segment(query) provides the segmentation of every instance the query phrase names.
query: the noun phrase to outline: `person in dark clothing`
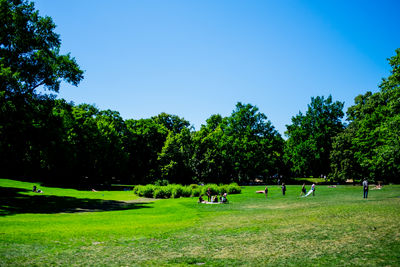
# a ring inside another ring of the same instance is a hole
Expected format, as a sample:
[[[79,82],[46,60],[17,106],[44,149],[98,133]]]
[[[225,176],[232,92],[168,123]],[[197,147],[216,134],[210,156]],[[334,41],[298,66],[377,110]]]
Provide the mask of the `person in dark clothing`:
[[[207,190],[208,202],[212,201],[211,200],[211,190],[209,187]]]
[[[286,187],[285,183],[282,183],[282,193],[284,196],[286,191]]]
[[[268,187],[266,186],[264,192],[267,199],[268,191]]]
[[[305,183],[304,182],[301,190],[301,195],[299,196],[306,195],[307,192],[305,187]]]

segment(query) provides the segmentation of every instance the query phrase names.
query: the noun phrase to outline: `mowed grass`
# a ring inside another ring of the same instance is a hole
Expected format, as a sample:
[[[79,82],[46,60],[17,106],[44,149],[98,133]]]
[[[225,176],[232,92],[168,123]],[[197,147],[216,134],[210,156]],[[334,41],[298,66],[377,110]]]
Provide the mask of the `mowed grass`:
[[[255,194],[264,186],[243,187],[242,194],[228,196],[230,203],[226,205],[213,205],[197,204],[197,198],[186,198],[162,200],[139,199],[129,191],[93,192],[41,187],[43,194],[29,192],[34,184],[2,179],[0,183],[0,266],[153,266],[157,265],[168,266],[202,265],[207,266],[274,266],[345,265],[400,266],[400,185],[389,185],[380,190],[370,190],[368,200],[362,199],[362,188],[358,186],[339,186],[332,188],[317,185],[316,195],[305,198],[299,197],[301,186],[287,186],[286,196],[282,196],[279,186],[270,186],[268,199],[262,194]]]

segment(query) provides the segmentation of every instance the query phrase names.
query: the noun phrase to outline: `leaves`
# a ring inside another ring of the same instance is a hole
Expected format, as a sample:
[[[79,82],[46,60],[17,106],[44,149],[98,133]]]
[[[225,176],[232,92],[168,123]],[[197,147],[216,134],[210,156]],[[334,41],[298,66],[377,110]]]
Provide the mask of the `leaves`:
[[[285,145],[285,153],[284,155],[286,163],[290,165],[292,172],[296,175],[311,175],[315,176],[326,175],[330,172],[330,162],[329,157],[332,146],[332,138],[342,131],[344,127],[341,120],[344,115],[342,110],[344,103],[337,101],[332,103],[332,97],[330,96],[326,99],[322,97],[311,98],[311,102],[308,106],[308,109],[304,116],[301,112],[296,116],[292,118],[292,124],[287,126],[287,130],[285,133],[288,138]]]

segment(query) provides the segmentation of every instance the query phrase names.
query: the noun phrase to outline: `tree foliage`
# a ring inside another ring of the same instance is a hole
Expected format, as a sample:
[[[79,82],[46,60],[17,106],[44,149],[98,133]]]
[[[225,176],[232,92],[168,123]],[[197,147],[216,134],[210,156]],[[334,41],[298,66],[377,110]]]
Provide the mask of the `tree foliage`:
[[[212,115],[198,131],[194,131],[187,120],[176,115],[162,113],[148,119],[124,120],[117,111],[100,110],[93,105],[69,103],[54,96],[59,90],[62,81],[76,85],[83,79],[83,73],[72,56],[60,54],[60,36],[54,32],[55,26],[51,18],[39,16],[32,3],[22,0],[0,0],[0,175],[10,177],[31,177],[45,182],[84,187],[114,183],[153,183],[160,179],[172,183],[246,183],[259,178],[267,181],[276,174],[313,175],[328,174],[339,180],[367,177],[389,181],[400,181],[400,49],[396,49],[396,55],[389,59],[392,70],[390,76],[382,80],[379,93],[368,92],[355,98],[355,104],[347,110],[349,125],[345,128],[341,120],[343,116],[343,102],[332,102],[332,96],[312,98],[307,111],[292,117],[292,124],[287,126],[286,134],[288,138],[285,142],[268,119],[255,105],[238,103],[230,116]],[[51,94],[38,93],[38,88],[47,89]]]
[[[0,23],[1,27],[0,34],[0,87],[1,91],[7,92],[6,97],[11,93],[18,94],[32,94],[37,87],[44,86],[47,90],[58,92],[61,79],[76,86],[83,78],[83,72],[79,67],[74,59],[69,54],[65,55],[60,55],[60,49],[61,43],[59,35],[54,32],[55,25],[50,17],[41,17],[38,12],[34,8],[34,4],[21,0],[0,0]]]
[[[219,115],[213,115],[207,120],[207,124],[200,129],[194,136],[194,158],[196,174],[199,179],[206,182],[248,182],[258,178],[267,178],[280,171],[282,157],[283,139],[274,128],[271,123],[263,113],[258,112],[258,108],[249,104],[245,105],[239,102],[236,106],[236,108],[229,117],[223,118]]]
[[[332,138],[342,131],[344,127],[341,120],[344,115],[343,110],[344,103],[337,101],[333,103],[331,95],[326,99],[322,97],[311,98],[311,102],[308,106],[308,109],[304,115],[300,111],[299,114],[292,118],[292,124],[287,126],[287,130],[285,133],[288,138],[285,145],[285,161],[291,167],[291,171],[296,175],[314,175],[312,176],[327,175],[330,173],[330,162],[329,157],[332,147]]]
[[[389,63],[392,68],[389,78],[384,78],[379,86],[380,91],[374,93],[368,92],[355,98],[355,104],[349,108],[347,112],[349,125],[344,132],[339,135],[335,140],[334,146],[335,148],[332,154],[332,163],[333,175],[336,179],[368,177],[373,180],[399,181],[400,173],[400,49],[396,49],[396,55],[390,58]]]

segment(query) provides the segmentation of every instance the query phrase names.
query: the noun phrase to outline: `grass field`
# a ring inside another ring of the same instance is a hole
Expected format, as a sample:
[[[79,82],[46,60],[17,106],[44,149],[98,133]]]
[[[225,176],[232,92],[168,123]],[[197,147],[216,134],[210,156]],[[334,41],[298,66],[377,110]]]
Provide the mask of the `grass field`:
[[[368,201],[362,198],[361,186],[339,186],[332,189],[327,186],[317,186],[316,197],[300,198],[300,186],[287,186],[287,193],[284,197],[277,186],[269,186],[269,198],[254,192],[263,186],[243,187],[242,194],[228,196],[230,205],[213,205],[197,204],[197,198],[187,198],[160,200],[140,199],[128,191],[91,192],[38,186],[44,194],[30,192],[34,184],[0,179],[0,266],[171,266],[199,265],[208,266],[286,266],[345,265],[400,266],[400,186],[394,185],[386,186],[381,190],[370,190]]]

